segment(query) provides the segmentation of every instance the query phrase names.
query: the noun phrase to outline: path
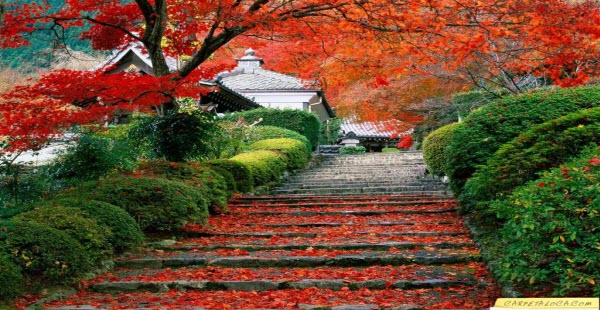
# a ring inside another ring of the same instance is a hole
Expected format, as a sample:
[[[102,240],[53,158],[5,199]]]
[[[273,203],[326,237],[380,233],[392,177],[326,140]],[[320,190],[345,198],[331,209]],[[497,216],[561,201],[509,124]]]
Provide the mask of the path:
[[[148,252],[119,259],[115,271],[87,282],[84,290],[66,300],[47,305],[55,308],[73,309],[71,305],[88,305],[85,309],[110,308],[227,309],[327,309],[345,310],[382,309],[478,309],[488,307],[498,296],[498,291],[488,278],[484,266],[461,218],[456,213],[456,202],[446,195],[441,182],[417,178],[423,169],[419,154],[332,158],[319,168],[301,173],[280,189],[278,193],[301,190],[312,195],[242,196],[231,201],[229,214],[211,217],[208,227],[190,227],[188,237],[176,243],[158,243]],[[368,185],[363,176],[379,177]],[[398,161],[404,164],[383,164],[386,157],[388,162]],[[329,171],[332,182],[323,176],[324,171]],[[373,195],[372,192],[384,192],[388,195]],[[359,170],[360,174],[344,171]],[[378,169],[367,167],[380,164]]]

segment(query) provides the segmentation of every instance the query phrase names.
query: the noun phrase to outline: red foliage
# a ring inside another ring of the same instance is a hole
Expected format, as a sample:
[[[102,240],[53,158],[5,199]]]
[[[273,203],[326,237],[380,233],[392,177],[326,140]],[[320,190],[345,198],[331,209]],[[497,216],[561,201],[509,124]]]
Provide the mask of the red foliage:
[[[345,110],[369,119],[395,118],[404,120],[414,116],[414,105],[432,95],[447,95],[450,90],[460,89],[464,82],[499,81],[500,86],[519,93],[519,78],[529,75],[547,78],[562,86],[579,85],[598,75],[600,15],[597,5],[591,1],[539,0],[480,1],[476,0],[407,1],[401,2],[374,0],[356,2],[340,0],[320,1],[315,0],[271,1],[254,0],[184,1],[165,0],[113,1],[67,0],[64,8],[56,13],[41,1],[31,3],[21,2],[8,4],[0,31],[0,49],[27,44],[27,35],[41,28],[70,28],[91,25],[83,37],[90,38],[95,49],[112,49],[129,42],[141,42],[149,53],[157,77],[107,76],[91,72],[79,73],[68,71],[53,72],[35,85],[11,92],[2,98],[0,136],[10,136],[13,150],[32,146],[71,125],[98,120],[110,114],[110,110],[158,105],[177,96],[198,96],[197,83],[201,78],[211,78],[215,72],[225,69],[224,60],[228,61],[250,45],[259,50],[269,45],[263,54],[271,68],[322,81],[332,96],[342,95],[351,87],[369,95],[354,101],[356,110],[347,105]],[[183,62],[175,72],[169,72],[164,55],[179,57]],[[98,102],[83,109],[68,106],[83,103]],[[368,92],[363,85],[369,85],[385,92]],[[422,73],[431,74],[436,78],[416,78]]]
[[[398,148],[405,149],[409,149],[413,144],[413,142],[412,135],[407,135],[409,136],[404,137],[397,145]]]

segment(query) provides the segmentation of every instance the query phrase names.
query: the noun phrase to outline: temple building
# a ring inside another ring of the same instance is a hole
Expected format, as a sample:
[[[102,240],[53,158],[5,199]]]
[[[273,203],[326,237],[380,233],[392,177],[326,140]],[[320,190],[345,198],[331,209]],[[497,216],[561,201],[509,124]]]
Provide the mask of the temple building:
[[[199,100],[199,105],[208,111],[215,113],[226,113],[263,107],[267,108],[290,109],[300,109],[314,112],[322,122],[336,116],[329,105],[322,90],[314,83],[307,82],[292,76],[271,71],[263,68],[264,61],[256,55],[254,50],[248,49],[243,57],[236,59],[237,65],[232,71],[219,73],[212,81],[198,81],[203,85],[214,87],[216,90],[205,95]],[[152,75],[153,71],[151,62],[141,43],[131,43],[126,49],[115,52],[102,64],[95,69],[110,68],[109,73],[126,71]],[[177,59],[170,57],[165,57],[170,70],[175,71],[179,64]]]

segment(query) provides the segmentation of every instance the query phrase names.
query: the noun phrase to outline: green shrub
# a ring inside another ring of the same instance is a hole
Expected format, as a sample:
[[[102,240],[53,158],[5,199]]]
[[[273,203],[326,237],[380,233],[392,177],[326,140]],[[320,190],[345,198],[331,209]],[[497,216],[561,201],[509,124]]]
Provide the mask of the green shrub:
[[[249,128],[246,140],[249,145],[262,140],[281,138],[288,138],[298,140],[302,142],[306,147],[307,152],[310,157],[312,145],[311,144],[306,137],[302,135],[295,131],[279,127],[271,126],[254,126]]]
[[[434,98],[428,108],[426,117],[420,122],[415,125],[412,135],[418,148],[420,148],[426,137],[432,132],[443,126],[453,123],[459,122],[461,118],[465,118],[473,111],[480,107],[499,99],[506,94],[502,93],[492,93],[488,91],[475,90],[463,93],[453,94],[448,102],[446,96]]]
[[[339,154],[346,154],[350,155],[357,154],[365,154],[366,152],[366,148],[362,146],[344,146],[339,149]]]
[[[557,89],[545,89],[519,95],[505,97],[472,112],[465,119],[462,126],[456,129],[451,142],[447,150],[449,156],[448,169],[448,175],[451,180],[450,186],[456,196],[460,193],[466,181],[475,171],[476,166],[482,164],[503,144],[508,142],[534,125],[542,123],[579,110],[600,105],[600,87],[579,87],[581,88]]]
[[[79,187],[59,194],[56,198],[81,198],[106,202],[122,208],[128,212],[138,223],[139,227],[144,231],[170,231],[180,227],[189,221],[197,223],[205,223],[208,217],[208,204],[201,192],[181,182],[168,180],[163,178],[123,176],[94,182],[86,182]]]
[[[344,120],[343,118],[339,118],[335,117],[337,118],[332,118],[325,122],[321,124],[320,136],[319,143],[321,145],[335,145],[340,134],[341,126]]]
[[[239,119],[242,118],[249,123],[253,123],[263,119],[258,124],[258,126],[272,126],[284,128],[298,132],[307,138],[311,145],[309,149],[313,150],[317,148],[320,129],[321,124],[316,114],[304,110],[286,109],[272,109],[260,108],[262,109],[257,109],[229,114],[224,117],[225,120],[235,122]]]
[[[23,277],[21,273],[21,268],[11,261],[8,253],[4,253],[0,247],[0,302],[4,301],[8,301],[13,299],[17,297],[23,293],[25,287],[25,283]]]
[[[435,175],[444,175],[448,169],[447,164],[447,158],[446,149],[451,142],[452,136],[456,129],[462,123],[452,123],[439,128],[428,135],[423,142],[423,156],[430,172]]]
[[[163,161],[144,162],[137,168],[136,173],[147,176],[156,176],[163,177],[167,179],[182,182],[190,186],[200,193],[208,203],[210,211],[217,212],[226,211],[227,207],[227,196],[228,198],[227,185],[224,178],[214,170],[209,167],[204,167],[197,163],[179,163]]]
[[[90,271],[93,266],[87,252],[80,243],[66,233],[37,223],[0,221],[0,246],[22,270],[26,275],[51,281],[53,283],[69,283],[82,274]]]
[[[394,147],[395,148],[384,148],[382,149],[382,153],[397,153],[401,151],[399,149]]]
[[[52,164],[49,168],[49,172],[54,178],[59,179],[67,185],[73,185],[88,180],[94,180],[112,173],[117,172],[129,171],[135,167],[136,155],[124,142],[117,140],[113,140],[97,135],[91,134],[79,137],[76,144],[66,149],[64,153],[56,160]]]
[[[532,181],[517,189],[504,201],[495,202],[493,206],[501,218],[507,221],[499,232],[502,242],[500,249],[500,267],[498,273],[501,279],[518,281],[528,288],[532,282],[546,288],[550,287],[554,289],[554,294],[561,296],[600,296],[600,267],[600,253],[598,249],[600,236],[600,149],[594,147],[586,150],[580,156],[567,164],[546,172],[538,180]]]
[[[195,160],[207,158],[213,150],[212,139],[220,129],[212,115],[197,109],[196,111],[180,112],[171,111],[162,116],[143,117],[135,121],[132,125],[130,133],[131,138],[139,140],[141,144],[150,146],[154,158],[164,159],[170,161],[179,162],[187,160]]]
[[[100,201],[88,200],[72,198],[68,199],[48,200],[47,204],[52,205],[56,205],[80,209],[90,217],[95,219],[100,225],[105,225],[111,230],[111,234],[109,240],[116,252],[122,252],[126,250],[136,249],[144,242],[144,236],[135,220],[123,209],[108,203]]]
[[[236,187],[238,191],[243,193],[252,191],[253,185],[253,180],[251,172],[249,167],[243,163],[230,160],[226,159],[217,159],[204,162],[202,164],[215,168],[222,169],[227,171],[231,173],[236,183]]]
[[[460,197],[462,205],[468,207],[478,204],[485,207],[489,201],[510,193],[516,187],[522,185],[529,181],[537,178],[538,173],[561,164],[573,157],[578,155],[585,146],[592,142],[600,143],[600,108],[587,109],[535,126],[509,143],[504,145],[488,160],[486,165],[481,167],[467,183]]]
[[[246,165],[250,170],[253,180],[253,184],[257,186],[264,185],[274,181],[278,181],[280,177],[286,168],[286,163],[284,155],[270,150],[257,150],[246,153],[240,154],[231,158],[230,160]]]
[[[113,252],[109,240],[111,233],[109,228],[103,225],[99,225],[96,220],[90,217],[85,213],[79,209],[61,206],[47,206],[22,213],[14,217],[13,221],[31,222],[36,223],[62,231],[72,237],[80,243],[92,258],[99,261],[102,258],[110,256]]]
[[[227,193],[227,198],[229,198],[233,196],[238,190],[237,189],[237,184],[235,179],[234,178],[232,173],[224,168],[217,166],[211,166],[207,165],[202,162],[200,164],[205,167],[208,167],[222,177],[226,185]]]
[[[284,155],[288,170],[289,169],[299,169],[305,167],[308,161],[306,146],[300,141],[288,138],[281,138],[277,139],[270,139],[259,141],[249,146],[251,150],[270,150],[277,151]]]

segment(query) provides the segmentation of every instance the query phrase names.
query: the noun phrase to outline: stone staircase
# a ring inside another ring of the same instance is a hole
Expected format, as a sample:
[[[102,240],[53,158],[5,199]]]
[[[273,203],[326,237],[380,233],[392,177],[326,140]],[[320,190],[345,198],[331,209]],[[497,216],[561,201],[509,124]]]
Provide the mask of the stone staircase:
[[[49,302],[43,306],[53,309],[264,309],[358,310],[481,309],[489,307],[501,294],[490,278],[462,218],[456,214],[456,201],[447,194],[438,181],[419,177],[425,172],[419,153],[328,157],[319,168],[299,173],[272,196],[239,196],[230,201],[229,212],[211,217],[207,225],[187,225],[183,238],[151,243],[144,252],[126,255],[117,260],[114,271],[84,282],[81,291],[65,300]],[[300,194],[288,194],[300,185],[306,186]],[[356,163],[359,173],[347,173]],[[366,190],[384,194],[365,194]],[[352,194],[357,187],[361,194]]]
[[[438,179],[425,175],[426,167],[421,152],[403,152],[401,153],[370,153],[359,155],[338,155],[321,156],[321,163],[317,168],[302,170],[291,176],[287,182],[272,192],[276,194],[364,194],[368,195],[417,193],[421,194],[448,195],[447,185]]]

